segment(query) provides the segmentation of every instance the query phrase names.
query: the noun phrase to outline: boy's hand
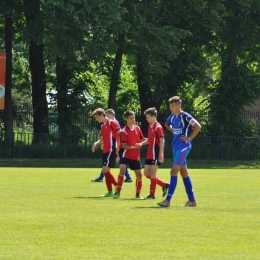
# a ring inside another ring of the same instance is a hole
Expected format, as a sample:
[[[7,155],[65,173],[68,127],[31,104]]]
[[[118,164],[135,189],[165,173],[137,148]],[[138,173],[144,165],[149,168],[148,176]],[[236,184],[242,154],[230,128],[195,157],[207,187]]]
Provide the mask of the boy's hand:
[[[95,142],[92,146],[92,152],[94,153],[97,148],[97,146]]]

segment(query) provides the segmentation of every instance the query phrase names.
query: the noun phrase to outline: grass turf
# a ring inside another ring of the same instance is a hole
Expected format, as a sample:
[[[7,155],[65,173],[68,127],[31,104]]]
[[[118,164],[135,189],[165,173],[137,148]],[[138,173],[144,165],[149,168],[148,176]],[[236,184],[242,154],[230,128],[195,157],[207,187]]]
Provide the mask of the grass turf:
[[[93,183],[89,181],[98,176],[100,169],[90,168],[11,168],[1,167],[1,188],[0,236],[0,259],[260,259],[259,243],[260,217],[259,188],[260,182],[259,169],[191,169],[190,171],[198,204],[197,208],[185,208],[181,206],[187,201],[182,182],[180,178],[170,208],[160,208],[156,203],[162,200],[161,188],[157,186],[156,200],[148,201],[134,199],[135,191],[134,183],[124,183],[120,199],[106,198],[100,198],[99,195],[106,192],[105,183]],[[169,180],[169,169],[159,169],[158,176],[167,181]],[[149,181],[144,179],[142,195],[146,197],[149,193]],[[118,169],[114,169],[114,175],[118,174]],[[132,178],[135,173],[131,172]]]

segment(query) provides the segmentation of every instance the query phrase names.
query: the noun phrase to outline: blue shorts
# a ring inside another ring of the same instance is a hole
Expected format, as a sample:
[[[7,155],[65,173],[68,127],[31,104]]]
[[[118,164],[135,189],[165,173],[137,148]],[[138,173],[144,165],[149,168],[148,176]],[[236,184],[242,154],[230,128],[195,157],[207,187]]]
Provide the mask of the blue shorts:
[[[192,148],[187,147],[185,148],[180,149],[176,150],[173,150],[172,148],[173,156],[173,164],[181,166],[186,166],[187,164],[187,163],[186,159],[191,149]]]

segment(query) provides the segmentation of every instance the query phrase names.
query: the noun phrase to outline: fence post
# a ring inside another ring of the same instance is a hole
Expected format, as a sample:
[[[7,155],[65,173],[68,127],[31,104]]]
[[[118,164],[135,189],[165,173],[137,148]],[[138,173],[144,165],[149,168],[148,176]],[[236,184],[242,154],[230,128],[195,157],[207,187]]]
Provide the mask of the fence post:
[[[84,155],[85,153],[85,158],[87,158],[87,133],[85,133],[85,150]]]
[[[220,138],[220,160],[222,160],[222,135]]]

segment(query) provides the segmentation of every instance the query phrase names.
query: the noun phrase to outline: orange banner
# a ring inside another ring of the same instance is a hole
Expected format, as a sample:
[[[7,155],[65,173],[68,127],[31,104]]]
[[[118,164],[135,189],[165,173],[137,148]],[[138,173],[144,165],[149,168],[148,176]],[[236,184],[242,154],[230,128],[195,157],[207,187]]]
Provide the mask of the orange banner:
[[[6,52],[0,52],[0,110],[4,110],[5,104],[5,88],[6,70]]]

